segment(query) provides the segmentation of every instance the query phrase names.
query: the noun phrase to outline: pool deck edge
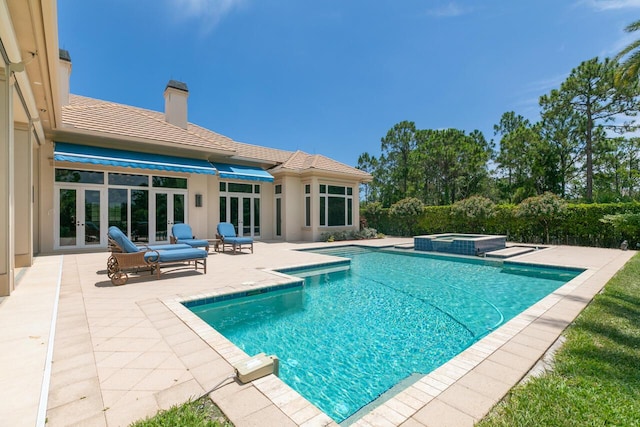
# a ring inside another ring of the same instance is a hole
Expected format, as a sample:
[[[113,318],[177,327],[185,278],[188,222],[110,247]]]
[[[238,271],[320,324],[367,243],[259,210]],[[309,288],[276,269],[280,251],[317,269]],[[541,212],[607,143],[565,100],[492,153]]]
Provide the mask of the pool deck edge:
[[[256,242],[254,254],[210,253],[207,275],[192,270],[164,269],[160,281],[148,275],[133,278],[124,286],[113,287],[106,276],[106,252],[37,257],[33,267],[27,268],[14,293],[0,305],[0,318],[6,319],[0,332],[0,360],[6,368],[0,376],[0,400],[12,403],[11,407],[0,408],[1,418],[13,425],[34,425],[43,379],[55,289],[52,271],[62,263],[63,270],[53,354],[52,374],[48,392],[47,426],[71,425],[114,426],[125,425],[206,393],[233,371],[230,362],[246,355],[189,312],[179,301],[195,297],[234,292],[286,283],[286,275],[270,274],[267,270],[312,264],[328,258],[295,249],[344,245],[349,242],[309,243]],[[358,426],[411,426],[472,425],[519,382],[605,284],[637,252],[606,249],[558,246],[511,258],[526,263],[585,268],[585,272],[444,365],[399,393],[354,423]],[[236,426],[315,426],[336,424],[275,376],[271,375],[245,385],[230,380],[209,395]],[[407,243],[410,239],[387,238],[379,240],[353,242],[361,246],[385,247]],[[184,310],[184,316],[176,316],[176,311]]]

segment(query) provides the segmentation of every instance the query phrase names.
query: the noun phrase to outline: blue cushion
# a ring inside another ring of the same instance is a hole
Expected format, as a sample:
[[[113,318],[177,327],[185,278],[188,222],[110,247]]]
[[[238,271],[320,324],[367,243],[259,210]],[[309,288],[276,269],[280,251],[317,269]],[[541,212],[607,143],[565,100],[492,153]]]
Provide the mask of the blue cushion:
[[[207,251],[190,247],[187,249],[167,250],[153,251],[147,252],[144,256],[146,261],[157,262],[155,261],[164,262],[173,262],[184,261],[207,258]]]
[[[191,239],[193,238],[192,229],[188,224],[180,223],[172,225],[172,235],[178,240],[182,240]]]
[[[119,228],[115,226],[111,226],[108,230],[108,234],[120,247],[123,252],[128,253],[132,253],[139,252],[140,248],[135,245]]]
[[[235,237],[236,235],[235,229],[233,225],[234,224],[232,224],[228,222],[223,222],[218,224],[217,228],[218,234],[219,234],[225,238],[225,239],[229,237]]]
[[[151,245],[147,246],[149,249],[154,250],[172,250],[183,249],[187,249],[191,248],[191,246],[187,244],[163,244],[161,245]],[[143,247],[142,249],[147,249]]]
[[[224,240],[225,243],[246,244],[253,243],[253,239],[250,237],[225,237]]]
[[[178,244],[188,245],[191,247],[207,247],[209,246],[209,242],[207,240],[199,239],[178,239]]]

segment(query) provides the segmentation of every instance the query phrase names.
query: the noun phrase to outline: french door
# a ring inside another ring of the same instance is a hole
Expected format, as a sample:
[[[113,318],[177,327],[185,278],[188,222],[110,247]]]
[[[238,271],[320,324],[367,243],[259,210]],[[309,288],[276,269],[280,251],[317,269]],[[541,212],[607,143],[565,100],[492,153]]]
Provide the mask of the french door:
[[[183,191],[156,191],[152,200],[151,212],[153,212],[153,223],[155,231],[154,236],[154,243],[167,243],[171,234],[171,229],[173,224],[184,223],[186,216],[186,203],[187,193]]]
[[[70,186],[61,186],[56,188],[55,195],[55,205],[58,206],[55,224],[55,248],[82,248],[106,246],[105,240],[106,232],[103,209],[102,208],[105,204],[105,193],[103,189],[97,188],[82,188]]]
[[[259,237],[261,232],[260,225],[260,199],[259,195],[255,196],[251,195],[235,195],[231,194],[227,196],[221,196],[220,204],[221,210],[221,222],[229,222],[233,224],[238,236],[242,236]]]

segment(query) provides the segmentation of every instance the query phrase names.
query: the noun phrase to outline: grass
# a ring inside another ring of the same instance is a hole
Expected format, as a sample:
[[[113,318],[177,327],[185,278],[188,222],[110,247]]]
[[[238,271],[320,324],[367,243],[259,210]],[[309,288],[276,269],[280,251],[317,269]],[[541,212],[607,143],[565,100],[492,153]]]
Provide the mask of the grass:
[[[640,425],[640,342],[640,253],[634,257],[618,272],[580,315],[566,332],[566,342],[556,355],[554,370],[513,389],[504,401],[497,405],[477,426],[482,427],[505,426],[636,426]]]
[[[170,409],[161,411],[153,417],[136,422],[130,425],[130,427],[233,427],[233,425],[225,416],[217,406],[206,396],[197,400],[188,402],[182,405],[173,406]]]

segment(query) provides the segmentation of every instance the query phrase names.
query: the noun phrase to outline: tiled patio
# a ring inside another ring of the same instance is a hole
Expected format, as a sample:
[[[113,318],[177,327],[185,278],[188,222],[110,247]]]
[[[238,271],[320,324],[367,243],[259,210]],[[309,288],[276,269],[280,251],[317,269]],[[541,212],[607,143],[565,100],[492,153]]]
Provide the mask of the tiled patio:
[[[107,253],[37,256],[34,266],[21,272],[17,290],[0,304],[0,364],[0,426],[25,426],[46,425],[124,426],[189,398],[203,395],[233,371],[230,363],[247,356],[178,303],[195,295],[210,295],[284,283],[288,279],[265,270],[327,261],[326,256],[292,250],[319,244],[256,243],[254,254],[237,255],[210,253],[207,275],[191,270],[170,271],[159,280],[146,276],[119,287],[112,286],[105,272]],[[355,422],[359,426],[472,426],[528,372],[573,319],[634,252],[590,248],[554,247],[516,257],[523,262],[588,268],[586,272],[456,357],[449,363],[427,375]],[[317,426],[333,424],[331,420],[273,375],[244,386],[231,380],[210,395],[237,426]],[[388,245],[410,242],[406,239],[386,239],[357,243],[361,244]],[[46,363],[49,351],[52,363]]]

